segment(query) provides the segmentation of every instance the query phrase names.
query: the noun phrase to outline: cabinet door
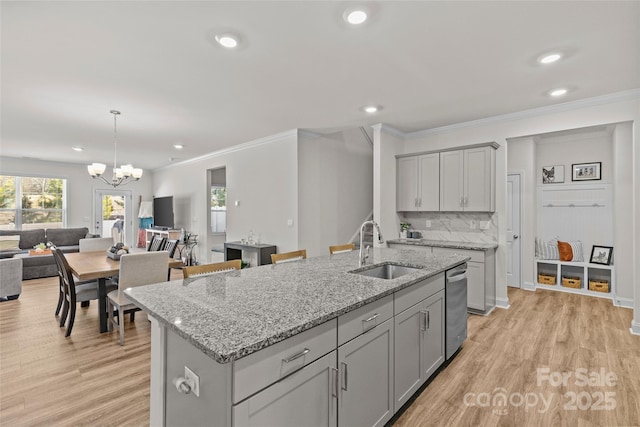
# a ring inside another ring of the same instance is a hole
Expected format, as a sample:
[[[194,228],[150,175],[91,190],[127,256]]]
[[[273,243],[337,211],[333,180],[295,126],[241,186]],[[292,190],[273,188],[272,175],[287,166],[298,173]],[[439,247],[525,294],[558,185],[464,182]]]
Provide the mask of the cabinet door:
[[[338,368],[340,372],[340,386],[338,420],[338,425],[351,427],[366,426],[382,426],[393,416],[393,400],[394,341],[393,318],[385,322],[343,345],[338,348]]]
[[[465,172],[464,179],[464,210],[469,211],[494,211],[494,183],[492,162],[492,157],[495,151],[490,147],[480,147],[482,148],[468,149],[464,150],[464,168]]]
[[[394,413],[399,410],[423,383],[422,369],[423,363],[422,364],[423,333],[421,329],[423,315],[421,312],[424,307],[424,303],[418,303],[396,315],[394,319],[394,345],[395,349],[394,360],[395,369],[394,388]]]
[[[478,310],[485,311],[485,279],[484,270],[485,268],[484,263],[471,262],[467,262],[467,307]]]
[[[445,359],[445,337],[444,324],[445,306],[444,289],[428,298],[420,305],[423,307],[420,312],[422,316],[420,327],[423,335],[422,368],[424,382],[441,366]]]
[[[463,210],[462,202],[463,192],[463,150],[458,150],[454,151],[440,152],[440,211],[459,211]]]
[[[439,153],[418,156],[418,210],[423,211],[438,211],[440,206],[440,187],[439,183],[440,177],[440,166]]]
[[[337,388],[338,384],[336,367],[336,350],[330,353],[255,395],[233,407],[233,414],[234,426],[289,426],[293,427],[306,426],[336,426],[337,420]]]
[[[418,182],[418,158],[414,156],[412,157],[406,157],[397,159],[397,179],[396,186],[397,202],[396,211],[415,211],[417,208],[417,196],[418,192],[417,188]]]

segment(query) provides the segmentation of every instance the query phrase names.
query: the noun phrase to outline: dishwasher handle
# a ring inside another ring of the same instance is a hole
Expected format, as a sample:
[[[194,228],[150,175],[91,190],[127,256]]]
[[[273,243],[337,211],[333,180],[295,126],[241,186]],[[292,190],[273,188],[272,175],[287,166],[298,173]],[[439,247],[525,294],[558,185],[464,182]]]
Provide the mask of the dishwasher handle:
[[[455,268],[447,271],[446,274],[446,280],[448,283],[455,282],[463,280],[467,278],[466,271],[467,271],[465,267],[461,267],[463,268]]]

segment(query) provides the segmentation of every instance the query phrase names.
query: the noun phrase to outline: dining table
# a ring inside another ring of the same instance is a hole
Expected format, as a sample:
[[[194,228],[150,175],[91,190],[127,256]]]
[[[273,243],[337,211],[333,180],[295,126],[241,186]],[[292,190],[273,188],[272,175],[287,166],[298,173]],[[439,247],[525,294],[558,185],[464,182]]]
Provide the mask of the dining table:
[[[119,274],[120,263],[119,259],[115,259],[109,258],[103,250],[98,251],[94,251],[66,253],[65,256],[72,274],[80,281],[98,280],[98,295],[99,313],[100,333],[107,332],[107,303],[106,282],[108,278],[118,276]],[[181,260],[173,259],[168,259],[167,268],[169,273],[171,268],[182,268],[184,265]]]

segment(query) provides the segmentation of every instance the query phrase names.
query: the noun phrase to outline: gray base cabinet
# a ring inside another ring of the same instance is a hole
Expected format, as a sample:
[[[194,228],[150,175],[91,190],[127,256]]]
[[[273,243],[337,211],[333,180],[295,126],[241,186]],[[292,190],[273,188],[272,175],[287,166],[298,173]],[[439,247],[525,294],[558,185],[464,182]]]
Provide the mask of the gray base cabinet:
[[[388,320],[338,348],[338,359],[340,375],[340,386],[338,420],[338,425],[351,427],[364,426],[383,426],[394,414],[393,397],[394,343],[394,328],[393,319]]]
[[[233,418],[235,426],[264,426],[295,427],[305,426],[330,427],[337,426],[337,373],[334,367],[336,363],[336,350],[301,369],[264,390],[233,407]]]
[[[428,379],[442,364],[445,359],[444,312],[445,302],[443,289],[434,295],[396,315],[394,320],[395,324],[395,357],[394,412],[400,409],[408,400]]]
[[[249,355],[226,364],[217,363],[170,329],[164,328],[158,334],[163,340],[164,399],[161,425],[176,426],[288,426],[365,427],[385,425],[396,412],[441,365],[445,357],[445,312],[444,273],[435,275]],[[186,392],[178,386],[186,372],[186,367],[199,377],[199,392]]]

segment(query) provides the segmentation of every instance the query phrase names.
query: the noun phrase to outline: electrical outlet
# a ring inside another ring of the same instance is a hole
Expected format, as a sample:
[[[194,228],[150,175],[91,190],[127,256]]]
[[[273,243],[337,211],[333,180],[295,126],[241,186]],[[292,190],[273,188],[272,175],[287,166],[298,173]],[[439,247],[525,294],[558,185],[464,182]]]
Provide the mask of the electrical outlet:
[[[431,228],[432,225],[431,220],[426,220],[425,225],[426,228]]]
[[[287,222],[287,226],[289,227],[293,227],[293,219],[288,219]]]
[[[471,220],[470,223],[470,228],[472,229],[476,229],[477,227],[477,221],[475,220]]]
[[[480,228],[484,230],[488,230],[490,227],[490,221],[480,221]]]
[[[191,392],[197,397],[199,397],[199,376],[186,366],[185,367],[185,372],[184,377],[187,381],[189,384],[191,388]]]

